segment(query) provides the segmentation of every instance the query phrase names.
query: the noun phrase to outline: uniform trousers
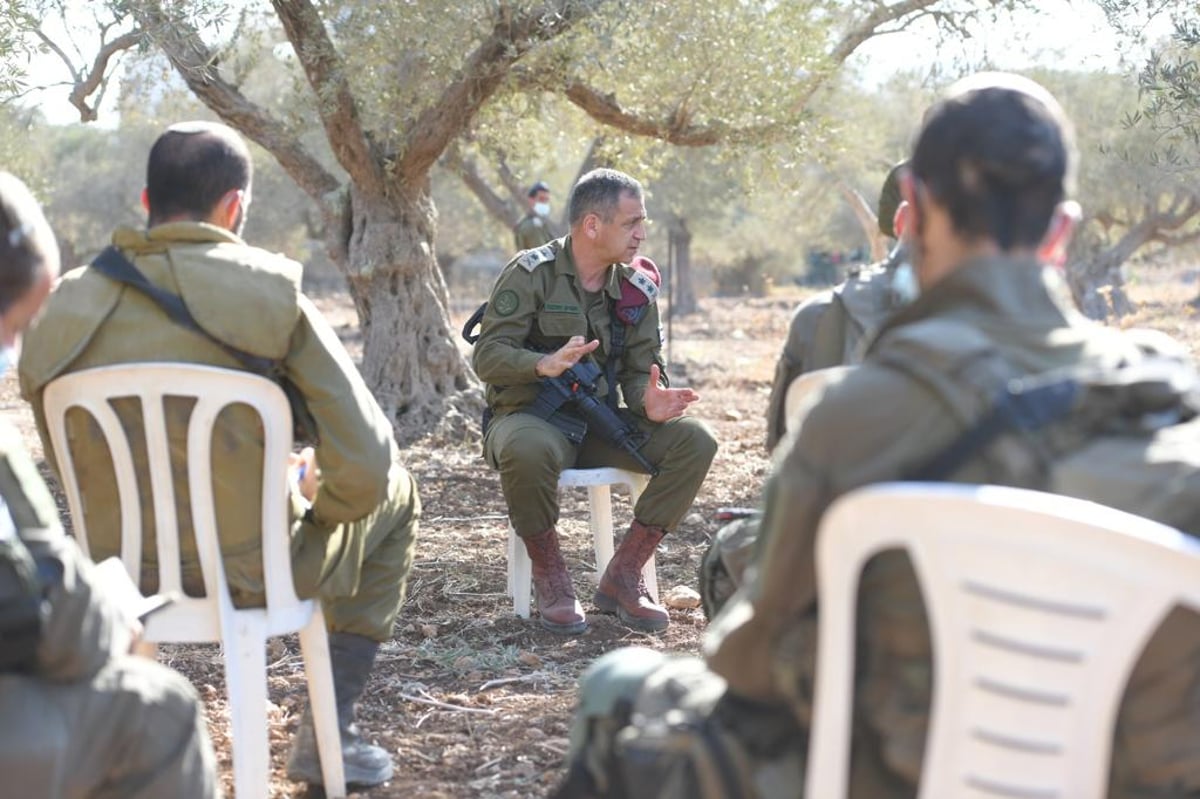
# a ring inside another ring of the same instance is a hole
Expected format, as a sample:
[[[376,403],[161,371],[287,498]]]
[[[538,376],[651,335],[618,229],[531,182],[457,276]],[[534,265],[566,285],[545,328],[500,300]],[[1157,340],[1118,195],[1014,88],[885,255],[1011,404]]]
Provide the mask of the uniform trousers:
[[[126,656],[110,660],[94,677],[74,682],[53,682],[29,675],[0,674],[0,796],[45,799],[209,799],[220,795],[215,782],[216,769],[200,703],[187,679],[160,664],[141,657]]]
[[[512,526],[520,537],[536,535],[555,525],[559,517],[557,482],[562,471],[569,468],[615,467],[637,472],[645,471],[632,456],[589,431],[580,445],[575,445],[551,423],[528,413],[515,412],[492,419],[484,439],[484,456],[488,463],[500,472],[501,484]],[[660,424],[639,418],[636,424],[648,437],[639,451],[660,470],[652,479],[634,507],[634,517],[644,525],[674,530],[689,509],[707,473],[718,444],[707,424],[693,417],[682,416]]]

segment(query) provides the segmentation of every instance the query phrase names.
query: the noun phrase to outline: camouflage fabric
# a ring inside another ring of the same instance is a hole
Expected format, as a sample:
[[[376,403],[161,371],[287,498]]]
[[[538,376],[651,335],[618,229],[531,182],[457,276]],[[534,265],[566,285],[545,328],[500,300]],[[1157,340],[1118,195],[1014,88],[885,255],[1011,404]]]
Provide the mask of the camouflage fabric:
[[[700,566],[698,583],[703,609],[707,619],[712,620],[745,580],[747,570],[752,560],[759,533],[759,517],[750,517],[729,522],[718,531],[705,553]]]

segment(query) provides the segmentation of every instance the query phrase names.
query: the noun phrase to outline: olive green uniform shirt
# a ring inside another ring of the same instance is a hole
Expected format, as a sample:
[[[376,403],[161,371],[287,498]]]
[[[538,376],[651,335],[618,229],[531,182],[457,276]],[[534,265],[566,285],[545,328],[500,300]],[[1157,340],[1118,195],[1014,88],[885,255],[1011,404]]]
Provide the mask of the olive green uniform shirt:
[[[204,223],[173,222],[144,231],[118,229],[112,240],[154,284],[181,297],[200,326],[231,346],[260,357],[280,360],[315,421],[320,440],[316,449],[321,471],[320,487],[313,504],[313,522],[298,522],[306,535],[321,535],[369,515],[386,496],[390,464],[399,457],[389,424],[333,330],[299,288],[302,267],[296,262],[248,245],[232,232]],[[52,379],[67,372],[120,363],[155,361],[184,362],[244,370],[243,365],[210,339],[171,321],[152,299],[87,267],[64,274],[40,318],[25,337],[19,368],[22,395],[31,402],[48,459],[53,462],[42,404],[42,391]],[[258,498],[261,494],[261,426],[251,410],[236,406],[223,412],[214,449],[214,494],[227,578],[232,590],[254,596],[263,592]],[[68,415],[68,438],[74,450],[94,557],[102,558],[119,552],[119,515],[115,501],[115,480],[102,436],[89,417]],[[174,458],[186,454],[185,421],[189,409],[181,403],[168,403],[168,430]],[[200,578],[188,513],[179,514],[185,582]],[[144,574],[154,572],[154,520],[148,492],[143,492]],[[145,454],[135,446],[135,464],[142,479],[146,476]],[[187,508],[186,481],[177,481],[179,507]],[[121,415],[138,413],[133,407],[117,408]],[[294,501],[292,514],[298,519],[302,508]]]
[[[788,336],[777,364],[767,411],[767,450],[772,451],[788,429],[785,404],[787,390],[796,377],[815,370],[860,362],[865,339],[900,305],[891,285],[893,271],[883,263],[863,267],[833,289],[811,297],[797,307],[789,325]]]
[[[547,243],[556,238],[553,227],[548,219],[530,211],[520,220],[514,228],[514,240],[517,251],[522,251],[535,248]]]
[[[1070,306],[1069,296],[1054,274],[1033,262],[996,257],[968,263],[891,317],[871,344],[864,363],[828,387],[777,457],[766,491],[759,550],[746,585],[735,594],[711,625],[704,647],[709,664],[740,696],[789,707],[806,728],[810,713],[816,634],[814,540],[822,514],[835,498],[864,485],[897,479],[938,453],[981,416],[1009,378],[1071,367],[1107,369],[1145,357],[1134,336],[1088,322]],[[864,573],[860,639],[866,641],[860,687],[865,717],[881,740],[882,756],[891,771],[914,784],[919,770],[930,688],[928,630],[913,574],[893,552],[873,561]],[[1193,615],[1190,629],[1157,636],[1130,683],[1139,696],[1126,702],[1143,716],[1127,728],[1118,721],[1116,769],[1128,768],[1139,784],[1171,785],[1173,779],[1200,791],[1200,755],[1194,746],[1159,745],[1161,740],[1196,741],[1198,636]],[[1037,487],[1040,473],[1032,453],[1020,468],[1020,458],[976,458],[954,476],[957,481]],[[938,398],[957,394],[938,385],[948,385],[978,397],[978,408],[950,407]],[[1108,503],[1109,497],[1080,496]]]
[[[487,403],[498,416],[528,407],[538,393],[540,383],[534,367],[543,354],[559,349],[573,335],[601,341],[591,356],[603,374],[611,351],[612,319],[608,304],[621,298],[620,278],[633,271],[630,266],[611,264],[604,287],[598,293],[585,292],[577,281],[569,235],[521,254],[506,266],[496,281],[481,327],[481,335],[474,348],[472,362],[477,375],[487,384]],[[643,400],[651,365],[658,364],[664,377],[657,305],[652,302],[635,326],[627,326],[624,353],[615,373],[625,405],[636,414],[644,416]],[[602,377],[599,392],[604,397],[611,389]]]

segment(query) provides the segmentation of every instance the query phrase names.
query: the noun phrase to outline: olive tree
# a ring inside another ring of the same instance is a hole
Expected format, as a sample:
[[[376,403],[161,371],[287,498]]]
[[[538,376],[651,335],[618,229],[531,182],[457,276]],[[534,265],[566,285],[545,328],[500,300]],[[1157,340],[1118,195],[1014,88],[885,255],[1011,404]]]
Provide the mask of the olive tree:
[[[454,341],[446,288],[433,251],[438,218],[431,191],[431,171],[466,135],[517,142],[541,105],[553,97],[584,112],[619,150],[648,139],[676,146],[748,148],[787,138],[800,143],[810,122],[809,102],[866,40],[924,17],[946,22],[979,6],[952,0],[809,0],[793,3],[750,3],[722,0],[699,4],[645,3],[628,0],[413,0],[403,3],[272,0],[268,4],[147,0],[112,0],[105,5],[121,25],[104,29],[107,43],[136,38],[139,47],[160,49],[189,88],[216,115],[270,153],[320,210],[327,249],[344,274],[359,315],[364,345],[362,372],[403,440],[419,435],[478,404],[478,384]],[[292,92],[254,97],[243,88],[243,66],[229,44],[247,30],[260,33],[265,50],[291,58],[296,78]],[[325,133],[319,148],[303,136],[316,125]],[[80,68],[75,84],[85,85],[89,69]]]

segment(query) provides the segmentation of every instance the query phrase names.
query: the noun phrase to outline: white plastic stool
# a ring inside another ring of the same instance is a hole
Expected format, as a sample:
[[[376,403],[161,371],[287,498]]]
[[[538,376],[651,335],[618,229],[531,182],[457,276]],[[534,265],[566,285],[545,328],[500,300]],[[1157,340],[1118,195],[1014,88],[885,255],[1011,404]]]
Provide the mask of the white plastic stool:
[[[559,489],[571,487],[586,487],[589,493],[590,525],[596,558],[597,574],[602,576],[614,552],[614,537],[611,498],[611,486],[624,484],[629,490],[631,508],[635,506],[649,479],[648,475],[611,467],[584,469],[569,469],[562,472],[558,484]],[[508,533],[508,570],[507,593],[512,596],[514,613],[521,618],[530,618],[532,565],[524,546],[510,523]],[[653,553],[643,568],[643,576],[648,592],[653,600],[657,603],[658,589]]]

